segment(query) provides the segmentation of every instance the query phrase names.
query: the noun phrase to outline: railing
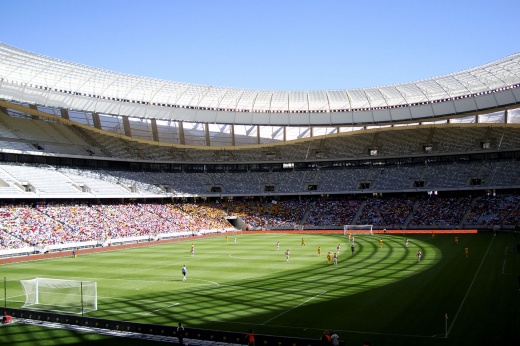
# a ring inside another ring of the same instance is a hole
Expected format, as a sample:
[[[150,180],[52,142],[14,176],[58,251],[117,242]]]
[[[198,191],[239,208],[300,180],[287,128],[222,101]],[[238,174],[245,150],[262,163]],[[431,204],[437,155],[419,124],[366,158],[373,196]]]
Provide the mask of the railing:
[[[177,329],[176,325],[169,325],[151,324],[113,320],[94,318],[82,316],[61,314],[49,312],[19,309],[9,308],[0,308],[0,315],[6,313],[16,319],[25,319],[79,326],[89,328],[98,328],[117,331],[169,337],[176,337]],[[227,331],[209,330],[205,329],[185,327],[185,338],[232,344],[245,344],[246,330],[242,333]],[[309,339],[290,337],[255,334],[256,345],[271,346],[320,346],[319,338],[313,339]],[[345,344],[340,341],[340,345]]]

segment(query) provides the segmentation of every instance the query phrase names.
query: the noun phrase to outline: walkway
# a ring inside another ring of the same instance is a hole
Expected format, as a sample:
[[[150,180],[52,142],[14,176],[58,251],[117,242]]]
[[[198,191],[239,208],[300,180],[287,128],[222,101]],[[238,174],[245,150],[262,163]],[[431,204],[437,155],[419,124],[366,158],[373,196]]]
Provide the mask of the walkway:
[[[20,318],[13,318],[13,323],[19,323],[31,325],[36,325],[49,328],[73,330],[74,331],[86,333],[92,333],[116,337],[132,338],[137,339],[154,341],[156,342],[173,343],[178,344],[178,341],[177,337],[162,336],[145,334],[132,332],[118,331],[107,329],[81,326],[69,324],[58,323]],[[242,346],[244,345],[230,343],[206,341],[206,340],[191,339],[185,338],[184,343],[185,345],[194,346]]]

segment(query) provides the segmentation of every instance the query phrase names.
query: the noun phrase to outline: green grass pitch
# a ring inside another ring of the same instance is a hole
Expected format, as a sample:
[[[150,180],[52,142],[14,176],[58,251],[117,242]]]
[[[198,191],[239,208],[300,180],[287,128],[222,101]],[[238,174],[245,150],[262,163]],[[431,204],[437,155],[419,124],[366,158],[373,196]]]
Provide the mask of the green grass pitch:
[[[6,302],[2,296],[0,304],[15,308],[22,307],[25,297],[19,280],[42,277],[96,281],[98,286],[98,311],[86,314],[92,317],[171,325],[181,322],[188,327],[246,332],[250,327],[258,334],[318,338],[324,329],[336,331],[348,346],[370,341],[371,345],[508,345],[520,340],[519,291],[520,256],[516,251],[517,240],[510,234],[494,234],[459,235],[459,245],[454,244],[454,235],[438,235],[433,239],[428,235],[358,235],[355,240],[355,254],[351,253],[349,238],[342,235],[304,234],[305,246],[301,244],[302,234],[238,234],[236,245],[231,235],[227,242],[225,236],[206,238],[193,237],[180,242],[123,250],[0,266],[1,276],[5,278]],[[327,251],[335,252],[338,244],[342,244],[337,266],[327,263]],[[181,271],[183,264],[188,268],[187,280],[183,282]],[[14,325],[1,327],[0,332],[6,333],[9,328],[29,328]],[[422,260],[417,262],[417,249],[422,251]],[[286,261],[285,252],[290,249],[290,260]],[[189,253],[193,242],[196,254]],[[469,256],[465,256],[464,247],[469,247]],[[405,238],[409,238],[409,247],[405,247]],[[321,246],[321,257],[316,251]]]

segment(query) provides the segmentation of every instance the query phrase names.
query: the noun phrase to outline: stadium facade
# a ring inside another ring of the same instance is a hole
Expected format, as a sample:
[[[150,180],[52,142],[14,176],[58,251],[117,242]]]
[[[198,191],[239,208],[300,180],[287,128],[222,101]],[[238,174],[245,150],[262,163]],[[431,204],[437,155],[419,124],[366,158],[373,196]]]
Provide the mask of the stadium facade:
[[[242,89],[199,85],[122,74],[51,58],[0,43],[0,185],[0,196],[17,199],[68,198],[152,198],[314,195],[466,190],[492,191],[517,189],[520,185],[520,53],[471,69],[433,78],[395,85],[348,90],[288,91]]]

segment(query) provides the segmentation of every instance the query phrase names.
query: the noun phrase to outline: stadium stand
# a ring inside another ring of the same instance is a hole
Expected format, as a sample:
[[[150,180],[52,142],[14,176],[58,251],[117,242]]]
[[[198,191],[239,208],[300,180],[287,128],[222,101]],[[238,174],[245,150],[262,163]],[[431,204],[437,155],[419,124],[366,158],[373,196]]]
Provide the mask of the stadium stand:
[[[250,229],[341,228],[347,224],[370,224],[380,228],[475,227],[513,229],[520,221],[520,112],[518,108],[520,96],[519,54],[487,65],[435,79],[378,88],[306,92],[239,90],[167,82],[120,74],[56,60],[0,44],[0,185],[1,210],[0,250],[84,243],[99,245],[115,239],[152,239],[181,236],[195,232],[246,227]],[[10,73],[13,66],[19,66],[32,82]],[[67,80],[56,79],[55,72],[65,68],[69,72]],[[243,222],[232,225],[225,219],[236,216]],[[171,95],[187,95],[172,103]],[[155,95],[150,99],[142,99],[141,95]],[[99,89],[96,82],[108,86]]]

